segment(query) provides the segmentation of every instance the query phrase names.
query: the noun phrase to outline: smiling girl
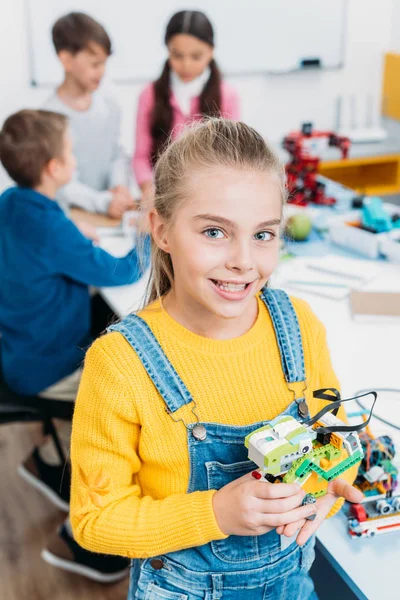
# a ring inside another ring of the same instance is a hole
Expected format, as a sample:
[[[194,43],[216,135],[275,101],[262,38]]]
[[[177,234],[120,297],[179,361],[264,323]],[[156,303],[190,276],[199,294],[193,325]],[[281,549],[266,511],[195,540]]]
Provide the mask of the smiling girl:
[[[71,517],[77,543],[94,551],[142,559],[132,563],[129,599],[266,599],[307,600],[315,597],[309,571],[314,555],[314,532],[329,513],[340,509],[339,495],[357,501],[360,494],[345,480],[330,482],[328,494],[312,505],[301,506],[305,492],[296,484],[274,484],[254,480],[249,473],[256,467],[248,459],[243,439],[251,432],[282,413],[300,418],[306,402],[312,415],[322,407],[323,401],[313,398],[312,389],[338,386],[329,357],[324,328],[305,302],[265,287],[278,262],[279,236],[285,192],[283,168],[260,135],[244,124],[220,119],[211,119],[191,128],[169,146],[157,164],[155,172],[155,205],[150,214],[152,238],[152,271],[147,307],[111,327],[112,331],[95,342],[88,352],[74,418],[72,449],[73,479]]]

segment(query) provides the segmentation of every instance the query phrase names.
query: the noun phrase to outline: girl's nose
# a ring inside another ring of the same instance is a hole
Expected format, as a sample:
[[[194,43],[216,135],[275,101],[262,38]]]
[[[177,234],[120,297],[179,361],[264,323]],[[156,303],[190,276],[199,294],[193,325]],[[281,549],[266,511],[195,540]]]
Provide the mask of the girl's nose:
[[[245,273],[252,269],[254,265],[253,266],[252,254],[251,249],[248,243],[241,243],[239,242],[231,247],[231,252],[228,258],[227,262],[227,266],[230,270],[234,270],[241,273]]]

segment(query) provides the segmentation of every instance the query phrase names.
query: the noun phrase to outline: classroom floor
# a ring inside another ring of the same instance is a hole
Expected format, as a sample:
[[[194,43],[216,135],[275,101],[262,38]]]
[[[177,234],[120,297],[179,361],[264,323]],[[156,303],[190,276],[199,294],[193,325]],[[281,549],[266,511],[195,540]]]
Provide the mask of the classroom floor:
[[[128,580],[112,585],[103,585],[91,582],[80,576],[67,573],[46,564],[40,557],[40,551],[46,544],[48,537],[65,518],[65,514],[59,511],[38,492],[21,479],[16,470],[20,462],[24,459],[40,436],[40,424],[14,424],[0,427],[0,480],[1,484],[0,503],[0,598],[7,600],[86,600],[90,598],[98,600],[127,600]]]

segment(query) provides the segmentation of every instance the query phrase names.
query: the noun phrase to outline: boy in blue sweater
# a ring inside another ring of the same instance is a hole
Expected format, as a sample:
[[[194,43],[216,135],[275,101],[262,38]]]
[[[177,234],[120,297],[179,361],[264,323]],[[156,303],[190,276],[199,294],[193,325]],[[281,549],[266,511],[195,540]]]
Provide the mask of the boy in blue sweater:
[[[67,119],[64,115],[41,110],[24,110],[8,117],[0,134],[0,161],[18,186],[3,193],[0,199],[0,219],[2,231],[0,239],[0,328],[2,335],[2,363],[4,376],[9,386],[18,393],[30,395],[41,393],[75,371],[83,360],[83,350],[89,344],[91,323],[89,285],[98,287],[124,285],[138,280],[142,276],[135,249],[123,258],[115,258],[84,237],[73,223],[64,214],[55,200],[57,190],[71,179],[75,166]]]
[[[0,198],[0,307],[1,367],[4,379],[10,388],[19,394],[34,395],[61,400],[74,401],[78,389],[84,353],[91,341],[91,299],[88,286],[113,286],[127,284],[138,280],[142,274],[135,249],[123,258],[115,258],[88,240],[66,216],[55,200],[58,189],[70,181],[75,165],[67,119],[64,115],[42,110],[23,110],[7,118],[0,133],[0,159],[5,169],[17,185],[4,192]],[[54,464],[47,443],[35,450],[20,468],[20,473],[59,507],[68,510],[69,494],[68,485],[60,485],[63,466]],[[69,429],[64,435],[64,446],[68,444]]]

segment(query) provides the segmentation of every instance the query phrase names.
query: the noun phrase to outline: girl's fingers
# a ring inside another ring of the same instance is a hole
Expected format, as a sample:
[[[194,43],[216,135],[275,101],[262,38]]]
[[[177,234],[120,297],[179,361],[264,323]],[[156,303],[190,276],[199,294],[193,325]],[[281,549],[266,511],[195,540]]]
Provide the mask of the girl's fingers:
[[[305,494],[302,489],[300,492],[292,496],[286,498],[259,500],[260,504],[260,512],[267,513],[272,513],[276,514],[281,513],[286,513],[296,508],[300,507],[304,498]]]
[[[340,478],[330,482],[329,486],[328,491],[338,497],[342,497],[346,500],[354,503],[361,502],[364,496],[361,491],[360,491],[355,488],[350,484],[344,480]]]
[[[317,502],[317,508],[316,518],[312,521],[307,520],[296,539],[297,544],[301,546],[304,545],[313,534],[320,526],[325,519],[327,515],[331,509],[337,499],[336,497],[331,495],[332,494],[328,494],[321,498]]]
[[[300,546],[304,545],[313,534],[317,530],[324,520],[324,518],[318,516],[312,521],[307,521],[301,529],[296,539],[297,544]]]
[[[304,492],[298,484],[281,483],[273,484],[263,481],[254,481],[254,495],[261,499],[274,499],[287,498],[290,496],[294,496],[300,493],[304,496]]]
[[[287,537],[291,537],[295,535],[297,531],[299,531],[304,525],[308,521],[304,519],[304,520],[289,524],[284,527],[283,530],[282,534],[286,536]]]
[[[316,505],[305,505],[285,513],[271,514],[265,513],[264,515],[260,515],[260,525],[265,526],[280,527],[288,524],[307,519],[307,517],[311,515],[316,513]]]

